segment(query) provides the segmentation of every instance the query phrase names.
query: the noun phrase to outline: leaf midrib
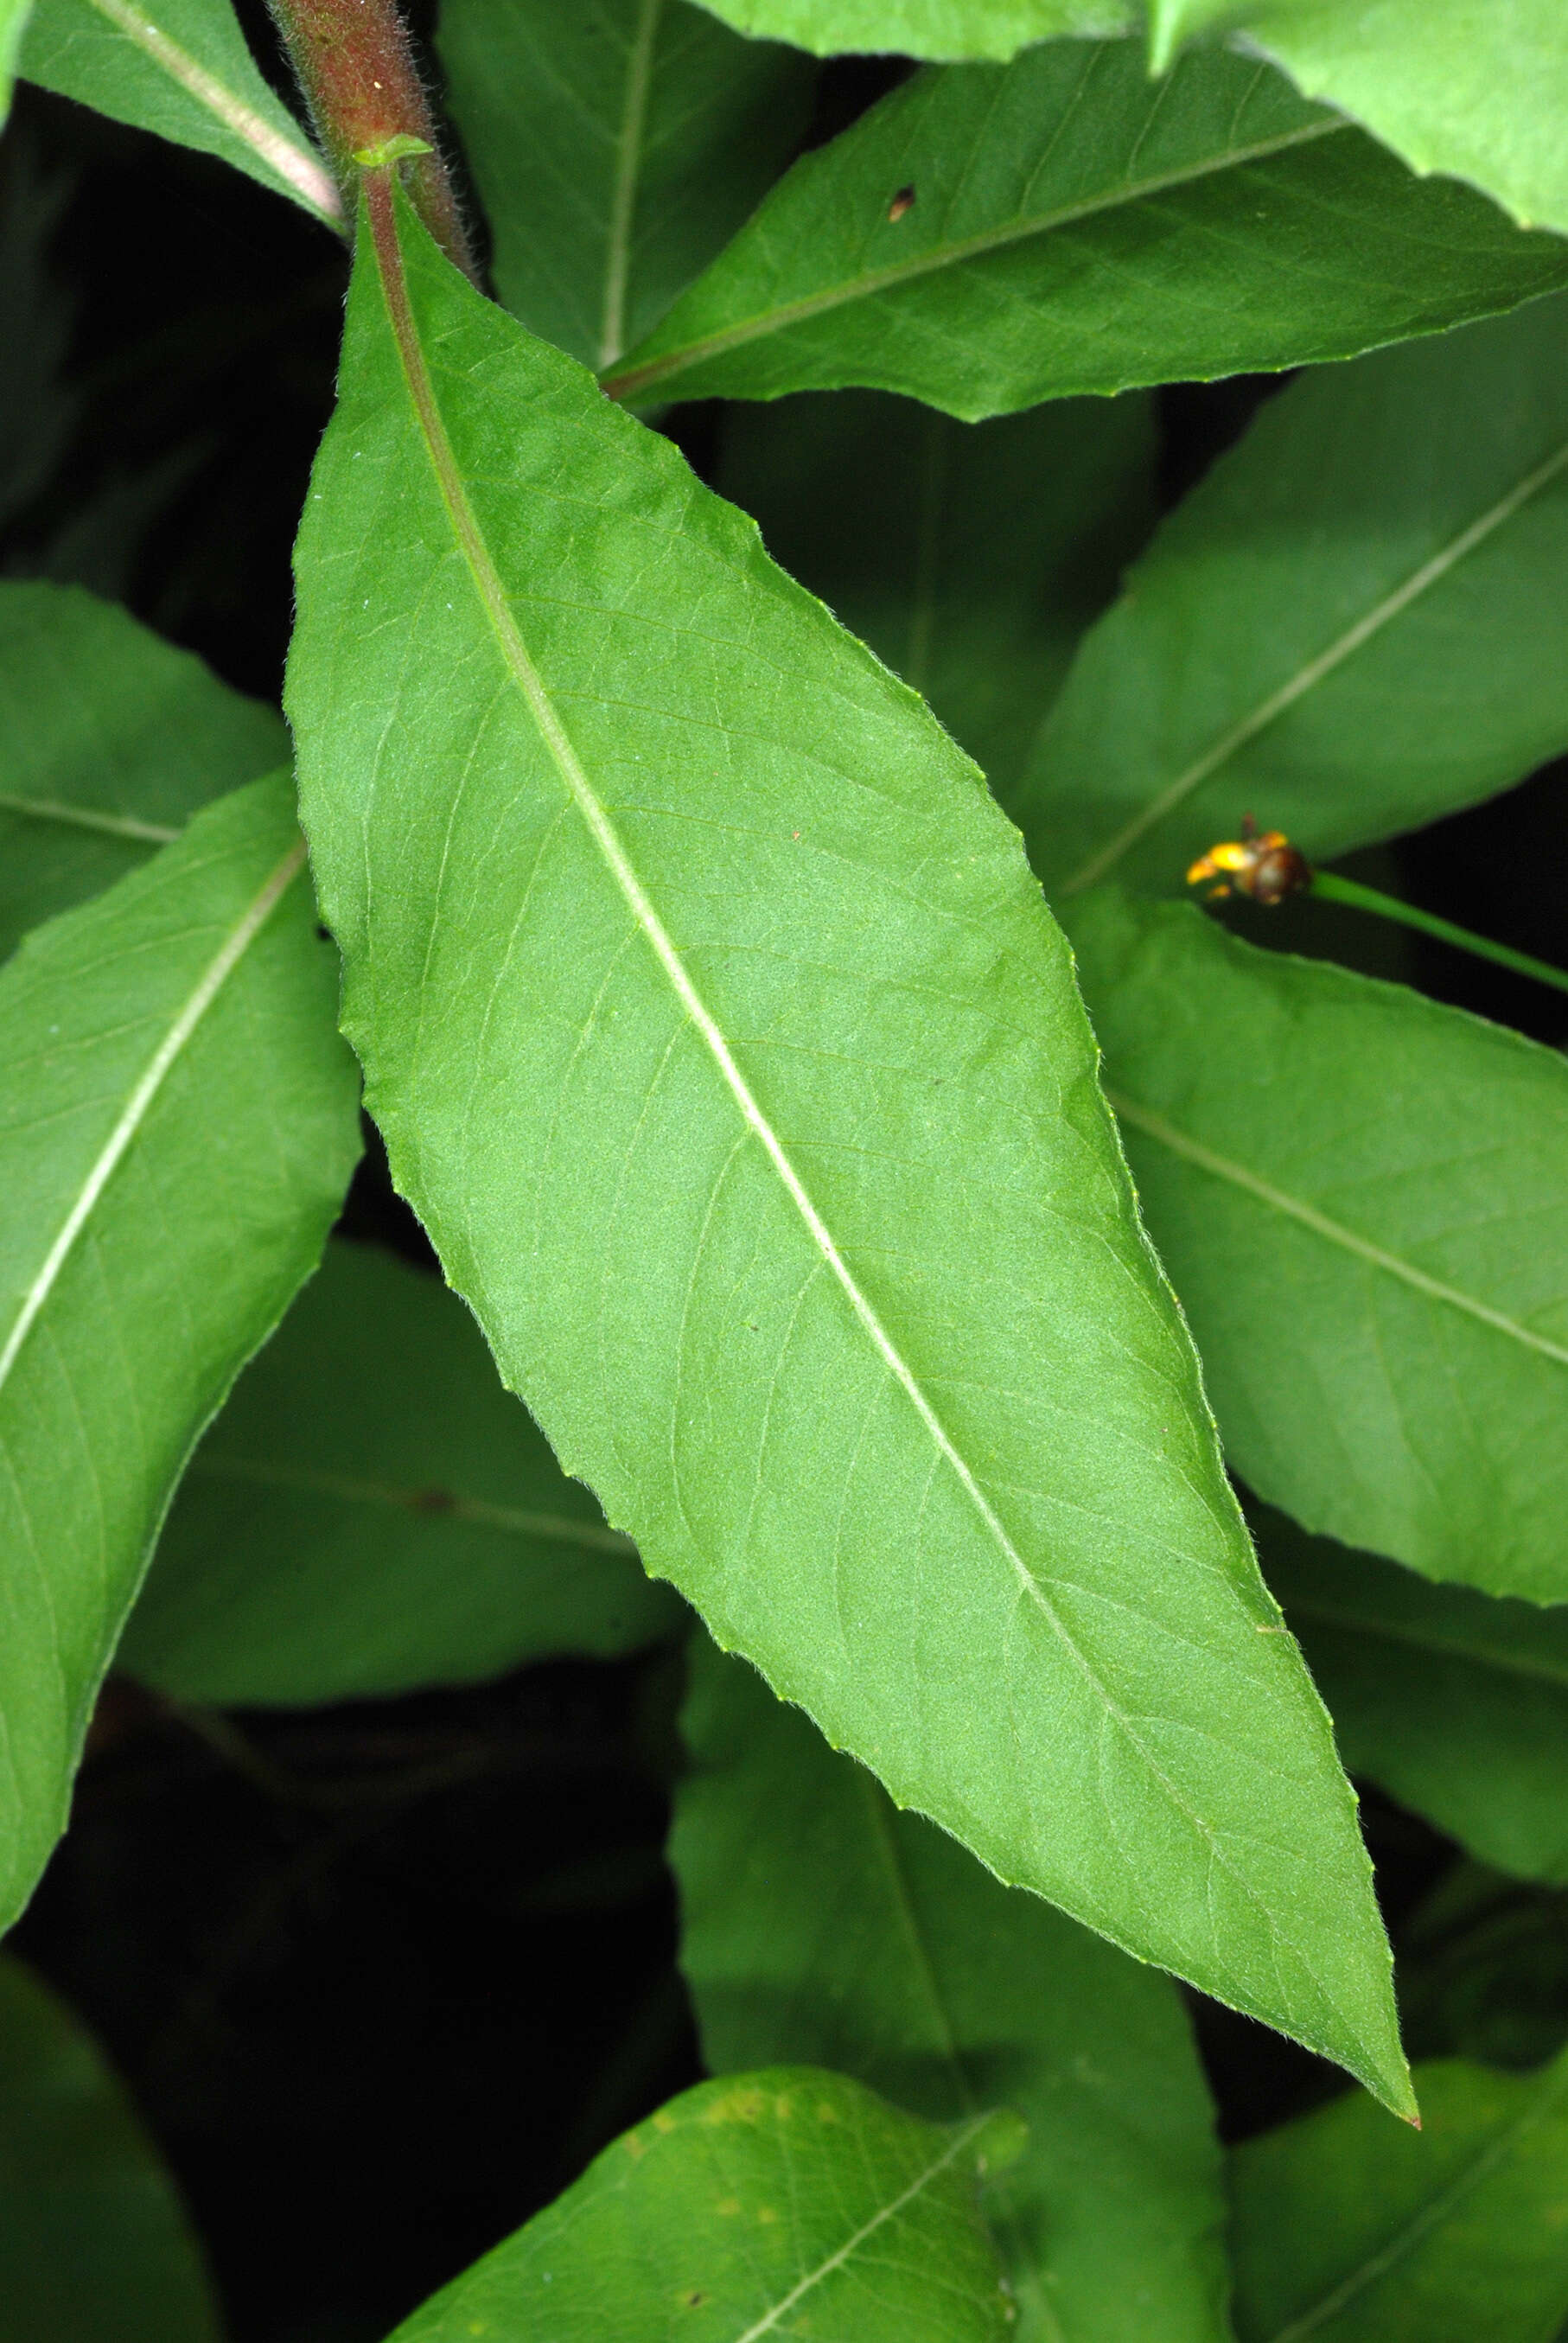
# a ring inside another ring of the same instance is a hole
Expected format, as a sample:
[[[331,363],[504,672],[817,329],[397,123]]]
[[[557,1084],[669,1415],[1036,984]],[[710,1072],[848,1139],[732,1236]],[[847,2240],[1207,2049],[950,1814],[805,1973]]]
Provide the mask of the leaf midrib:
[[[711,335],[649,358],[643,365],[602,377],[605,392],[618,399],[628,399],[669,377],[749,342],[808,321],[833,309],[1023,241],[1084,221],[1232,168],[1240,168],[1354,127],[1342,117],[1334,116],[1189,165],[1050,212],[1011,220],[966,238],[957,238],[903,262],[891,264],[743,319]]]
[[[1287,1620],[1300,1619],[1341,1631],[1381,1640],[1427,1655],[1455,1660],[1468,1665],[1527,1681],[1543,1683],[1556,1690],[1568,1692],[1568,1657],[1555,1666],[1534,1657],[1491,1646],[1478,1646],[1434,1631],[1314,1597],[1287,1596],[1284,1601]]]
[[[1234,1159],[1223,1155],[1195,1140],[1159,1114],[1133,1101],[1119,1091],[1107,1087],[1105,1093],[1118,1117],[1201,1170],[1233,1185],[1271,1209],[1431,1299],[1452,1308],[1561,1365],[1568,1366],[1568,1350],[1474,1297],[1428,1274],[1411,1262],[1340,1223],[1304,1200],[1273,1185]]]
[[[488,547],[468,498],[437,398],[410,303],[400,246],[393,180],[387,171],[366,170],[363,179],[378,279],[403,380],[435,483],[504,668],[521,694],[560,779],[682,1008],[704,1042],[748,1129],[761,1145],[814,1243],[880,1359],[906,1394],[941,1459],[946,1462],[1017,1581],[1162,1793],[1256,1910],[1273,1938],[1288,1943],[1277,1916],[1230,1857],[1214,1829],[1178,1790],[1101,1678],[1032,1574],[919,1383],[860,1291],[781,1143],[749,1090],[716,1021],[698,991],[591,784],[521,637]],[[1322,1980],[1292,1944],[1323,1993]]]
[[[601,1523],[505,1505],[447,1489],[381,1483],[325,1469],[290,1465],[233,1454],[197,1454],[188,1470],[194,1477],[233,1481],[323,1496],[377,1509],[402,1512],[436,1524],[455,1522],[493,1528],[511,1534],[636,1558],[636,1542]]]
[[[625,309],[628,281],[630,246],[645,138],[654,48],[664,0],[641,0],[628,55],[622,113],[616,146],[606,256],[598,363],[603,369],[618,358],[624,346]]]
[[[132,1089],[112,1129],[89,1168],[22,1302],[0,1355],[1,1393],[75,1246],[176,1063],[220,991],[305,861],[305,842],[299,839],[273,870],[229,931],[183,1002]]]
[[[60,801],[0,791],[0,814],[92,831],[149,845],[169,844],[183,833],[176,828],[146,821],[136,816],[122,815]]]
[[[1515,2118],[1494,2134],[1468,2167],[1418,2210],[1400,2231],[1306,2311],[1277,2330],[1269,2343],[1301,2343],[1412,2252],[1429,2232],[1488,2177],[1533,2127],[1546,2118],[1568,2092],[1568,2061],[1563,2061],[1555,2077]]]

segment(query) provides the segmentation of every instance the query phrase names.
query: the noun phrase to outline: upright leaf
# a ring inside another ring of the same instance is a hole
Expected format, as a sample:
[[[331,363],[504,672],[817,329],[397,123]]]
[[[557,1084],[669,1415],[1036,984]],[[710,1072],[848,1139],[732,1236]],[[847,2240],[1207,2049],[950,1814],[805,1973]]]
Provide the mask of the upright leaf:
[[[71,586],[0,582],[0,959],[8,954],[27,929],[99,891],[176,835],[195,809],[214,797],[276,769],[289,756],[286,732],[276,712],[226,688],[194,657],[163,641],[123,612]]]
[[[358,1148],[353,1067],[333,1031],[334,956],[317,936],[286,777],[244,789],[197,816],[181,840],[91,903],[32,933],[0,979],[0,1705],[6,1763],[0,1775],[0,1926],[15,1917],[59,1833],[94,1698],[185,1460],[241,1364],[264,1339],[316,1262]]]
[[[698,1638],[683,1728],[695,1765],[678,1792],[670,1855],[682,1894],[681,1963],[693,1994],[707,2064],[720,2074],[777,2058],[839,2067],[933,2120],[957,2122],[994,2103],[1015,2108],[1029,2125],[1023,2157],[988,2187],[985,2200],[1017,2309],[1014,2343],[1224,2343],[1228,2334],[1220,2164],[1206,2088],[1176,1990],[1024,1892],[1005,1889],[946,1835],[894,1807],[869,1775],[828,1747],[800,1713],[772,1700],[753,1671]]]
[[[815,72],[799,51],[742,40],[685,0],[598,0],[590,7],[562,7],[558,0],[445,0],[437,37],[451,98],[494,238],[493,274],[499,297],[526,325],[592,365],[608,366],[649,328],[739,227],[797,148],[809,110]]]
[[[842,393],[729,410],[717,485],[759,520],[769,552],[924,697],[1000,793],[1017,782],[1035,732],[1063,679],[1079,636],[1103,608],[1152,521],[1153,416],[1148,397],[1060,402],[981,426],[961,426],[917,404],[872,393]]]
[[[1332,1715],[1345,1765],[1431,1820],[1481,1860],[1517,1875],[1568,1885],[1568,1609],[1548,1610],[1452,1586],[1433,1587],[1410,1572],[1300,1531],[1283,1516],[1262,1510],[1257,1526],[1265,1571]]]
[[[1100,35],[1129,30],[1138,20],[1137,0],[702,0],[707,8],[742,33],[789,41],[818,54],[889,52],[930,58],[1009,58],[1030,43],[1062,35]]]
[[[226,161],[330,225],[340,225],[342,208],[330,174],[307,136],[262,79],[228,0],[35,0],[17,65],[24,76],[125,123]]]
[[[1568,2310],[1568,2052],[1533,2077],[1507,2076],[1455,2060],[1417,2067],[1423,2129],[1402,2132],[1363,2095],[1353,2093],[1235,2150],[1232,2161],[1237,2331],[1243,2343],[1551,2343]]]
[[[1151,0],[1151,27],[1157,57],[1163,58],[1186,34],[1211,22],[1237,27],[1247,42],[1281,63],[1304,90],[1358,117],[1418,171],[1455,174],[1485,188],[1522,219],[1568,230],[1568,164],[1561,128],[1568,110],[1568,31],[1559,0]]]
[[[219,1704],[322,1703],[498,1674],[524,1662],[568,1653],[605,1657],[635,1648],[678,1623],[682,1606],[643,1576],[629,1542],[608,1529],[588,1492],[562,1474],[543,1438],[501,1384],[469,1312],[436,1280],[368,1247],[338,1243],[236,1388],[190,1464],[118,1652],[118,1665],[178,1698]]]
[[[706,2343],[742,2343],[767,2334],[889,2343],[1000,2343],[1010,2328],[993,2251],[977,2212],[976,2177],[1018,2148],[1017,2122],[981,2114],[944,2130],[897,2111],[847,2078],[798,2066],[706,2084],[679,2096],[604,2152],[566,2195],[398,2327],[390,2343],[447,2343],[459,2336],[548,2336],[553,2343],[664,2343],[676,2333]]]
[[[710,268],[605,381],[618,398],[758,397],[855,385],[907,392],[970,421],[1066,395],[1332,359],[1498,311],[1568,283],[1568,243],[1516,230],[1485,199],[1449,181],[1420,182],[1366,136],[1303,99],[1271,68],[1221,51],[1194,51],[1161,84],[1151,83],[1136,44],[1044,44],[1007,67],[926,68],[831,143],[797,164]]]
[[[1221,1469],[1190,1348],[1136,1221],[1063,947],[1003,817],[921,704],[764,558],[754,526],[697,484],[673,447],[604,401],[588,375],[481,301],[372,176],[339,393],[302,530],[289,697],[323,906],[346,951],[345,1027],[361,1054],[397,1178],[560,1458],[713,1624],[910,1803],[1114,1938],[1325,2046],[1402,2098],[1382,1946],[1326,1722],[1260,1584]]]
[[[1546,1604],[1568,1599],[1568,1064],[1560,1054],[1396,986],[1242,944],[1190,906],[1138,905],[1107,889],[1076,907],[1070,930],[1143,1208],[1198,1340],[1229,1456],[1252,1486],[1309,1527],[1394,1556],[1430,1575]]]
[[[1307,377],[1273,400],[1163,528],[1130,578],[1123,598],[1087,638],[1012,807],[1053,898],[1108,876],[1162,893],[1180,888],[1187,863],[1251,809],[1322,859],[1410,828],[1508,786],[1568,745],[1568,601],[1559,585],[1568,560],[1568,303],[1557,298],[1443,339]]]
[[[87,2035],[60,2002],[17,1962],[0,1959],[0,2329],[8,2343],[216,2343],[218,2322],[196,2244],[175,2191],[125,2092]]]

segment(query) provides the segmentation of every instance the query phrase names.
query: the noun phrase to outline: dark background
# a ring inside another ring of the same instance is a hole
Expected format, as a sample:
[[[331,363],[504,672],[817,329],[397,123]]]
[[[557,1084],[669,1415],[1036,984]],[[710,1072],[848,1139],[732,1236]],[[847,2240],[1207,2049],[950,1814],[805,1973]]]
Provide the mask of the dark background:
[[[236,2343],[373,2343],[425,2295],[555,2195],[610,2137],[701,2071],[675,1958],[675,1907],[660,1852],[677,1755],[678,1654],[608,1665],[552,1664],[484,1688],[296,1715],[181,1718],[113,1679],[99,1707],[71,1829],[13,1944],[71,1999],[111,2050],[179,2177],[208,2248]],[[23,87],[0,163],[0,574],[71,578],[120,601],[246,691],[276,698],[290,618],[289,549],[313,453],[329,410],[346,266],[330,236],[227,168]],[[1533,2063],[1568,2032],[1565,1899],[1483,1875],[1424,1825],[1369,1793],[1364,1815],[1397,1951],[1410,2047]],[[1562,849],[1568,774],[1562,769],[1354,866],[1377,883],[1544,958],[1568,965]],[[1342,2078],[1277,2037],[1193,1996],[1226,2136],[1241,2137],[1342,2087]],[[1400,967],[1426,990],[1557,1044],[1568,1031],[1568,1002],[1467,958],[1412,939]],[[1162,490],[1173,501],[1234,437],[1275,383],[1246,380],[1164,394]],[[1388,932],[1317,903],[1234,915],[1256,938],[1387,970]],[[373,1147],[348,1205],[348,1232],[424,1255]],[[887,66],[847,60],[827,74],[814,138],[832,134],[889,84]],[[699,470],[712,468],[724,410],[682,409],[668,425]],[[257,11],[246,22],[265,54],[271,35]]]

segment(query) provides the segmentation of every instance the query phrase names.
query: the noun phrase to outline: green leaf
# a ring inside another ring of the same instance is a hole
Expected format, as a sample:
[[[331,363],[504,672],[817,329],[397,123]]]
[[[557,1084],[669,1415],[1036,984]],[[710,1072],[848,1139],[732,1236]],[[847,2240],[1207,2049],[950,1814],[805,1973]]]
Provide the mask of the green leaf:
[[[1135,0],[703,0],[703,5],[741,33],[788,41],[816,54],[888,52],[935,59],[1009,58],[1031,43],[1063,35],[1099,36],[1131,30],[1140,18]]]
[[[341,225],[341,205],[328,169],[300,126],[268,87],[255,63],[228,0],[35,0],[17,68],[27,78],[126,124],[223,159],[334,226]]]
[[[682,1607],[643,1576],[629,1542],[608,1530],[588,1493],[562,1474],[543,1438],[501,1386],[471,1315],[437,1280],[365,1246],[338,1243],[240,1383],[190,1464],[117,1655],[117,1665],[177,1698],[217,1704],[322,1703],[496,1675],[524,1662],[566,1654],[608,1657],[636,1648],[678,1624]]]
[[[767,2335],[879,2343],[998,2343],[1010,2332],[993,2250],[978,2213],[976,2177],[1018,2149],[1017,2121],[983,2114],[942,2129],[891,2108],[852,2080],[799,2066],[699,2085],[667,2104],[601,2155],[558,2201],[398,2327],[391,2343],[455,2343],[457,2337],[548,2337],[555,2343],[664,2343],[676,2334],[698,2343],[740,2343]]]
[[[970,421],[1066,395],[1337,358],[1503,309],[1568,282],[1568,243],[1516,230],[1483,197],[1449,181],[1421,183],[1365,135],[1304,101],[1268,66],[1219,51],[1195,51],[1161,84],[1151,84],[1136,44],[1046,44],[1004,67],[928,68],[897,89],[829,146],[800,160],[663,323],[605,378],[618,398],[773,397],[792,390],[859,385],[909,393]]]
[[[1266,1574],[1329,1705],[1344,1763],[1456,1839],[1477,1858],[1519,1876],[1568,1885],[1568,1610],[1547,1610],[1452,1586],[1434,1587],[1405,1570],[1304,1533],[1280,1513],[1261,1508],[1254,1519]]]
[[[815,68],[795,50],[744,41],[683,0],[599,0],[593,8],[562,7],[558,0],[445,0],[437,38],[449,93],[494,237],[493,273],[498,296],[528,327],[593,365],[609,365],[655,322],[735,232],[797,149],[809,109]]]
[[[1140,904],[1105,890],[1075,907],[1070,930],[1145,1214],[1196,1334],[1229,1457],[1254,1488],[1311,1528],[1392,1555],[1427,1574],[1542,1603],[1568,1601],[1568,1064],[1560,1054],[1396,986],[1242,944],[1191,906]]]
[[[124,2089],[90,2038],[64,2006],[19,1964],[0,1959],[0,2329],[8,2343],[216,2343],[219,2325],[196,2244],[169,2179]]]
[[[16,1916],[60,1830],[92,1704],[184,1462],[240,1365],[268,1332],[317,1260],[358,1149],[353,1065],[333,1032],[334,955],[317,937],[286,776],[253,784],[196,816],[181,840],[93,902],[33,932],[0,979],[0,1697],[7,1761],[0,1780],[0,1927]]]
[[[1107,876],[1161,893],[1180,888],[1188,863],[1251,810],[1322,860],[1415,826],[1507,787],[1568,744],[1568,611],[1557,586],[1568,559],[1568,302],[1554,299],[1438,342],[1386,353],[1297,383],[1274,400],[1165,525],[1130,578],[1124,597],[1086,639],[1015,802],[1036,866],[1055,899]]]
[[[8,116],[16,58],[33,0],[0,0],[0,126]]]
[[[276,769],[289,754],[286,732],[276,712],[224,687],[196,658],[167,644],[120,610],[72,586],[0,582],[0,960],[9,954],[25,930],[100,891],[176,835],[196,808],[218,794]]]
[[[1113,595],[1122,568],[1147,536],[1153,512],[1153,416],[1148,397],[1062,402],[981,426],[960,426],[920,405],[872,393],[849,393],[733,408],[727,413],[718,487],[758,519],[771,554],[920,694],[999,789],[1016,783],[1040,721],[1064,677],[1079,636]]]
[[[1403,2093],[1382,1945],[1326,1721],[1261,1584],[1218,1459],[1190,1347],[1136,1222],[1067,959],[1010,825],[920,703],[763,556],[754,525],[699,486],[674,448],[603,399],[589,376],[480,299],[378,185],[352,292],[340,398],[306,508],[289,698],[322,906],[346,952],[345,1013],[398,1182],[561,1460],[714,1626],[910,1803],[939,1818],[1001,1873]]]
[[[1237,2330],[1243,2343],[1549,2343],[1568,2308],[1568,2052],[1536,2075],[1520,2077],[1452,2060],[1417,2067],[1423,2129],[1400,2130],[1365,2097],[1354,2093],[1236,2149],[1232,2158]]]
[[[1568,110],[1568,29],[1559,0],[1152,0],[1151,36],[1157,55],[1166,57],[1189,32],[1214,21],[1239,25],[1248,43],[1285,67],[1304,90],[1358,117],[1418,171],[1452,174],[1486,188],[1523,220],[1568,229],[1568,162],[1562,131]]]
[[[773,1700],[752,1670],[698,1638],[683,1729],[695,1765],[678,1791],[670,1856],[682,1895],[682,1965],[693,1994],[707,2064],[720,2073],[779,2059],[837,2066],[931,2119],[955,2122],[998,2103],[1020,2112],[1030,2129],[1023,2158],[988,2187],[986,2201],[1016,2306],[1015,2343],[1118,2343],[1153,2335],[1162,2343],[1225,2343],[1228,2334],[1220,2166],[1208,2096],[1176,1990],[1023,1891],[1005,1889],[941,1831],[894,1807],[869,1775],[829,1749],[801,1714]]]

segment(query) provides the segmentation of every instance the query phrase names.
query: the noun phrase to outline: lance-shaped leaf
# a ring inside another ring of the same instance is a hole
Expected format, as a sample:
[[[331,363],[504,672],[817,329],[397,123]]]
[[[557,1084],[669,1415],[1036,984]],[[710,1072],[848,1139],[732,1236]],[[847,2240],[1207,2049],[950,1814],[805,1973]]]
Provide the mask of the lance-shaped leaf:
[[[342,207],[329,171],[307,136],[262,78],[228,0],[35,0],[17,64],[23,76],[129,125],[225,160],[330,225],[340,226]]]
[[[91,903],[33,932],[0,979],[0,1926],[15,1917],[59,1832],[92,1704],[183,1463],[240,1366],[269,1332],[316,1262],[358,1149],[354,1068],[333,1029],[334,954],[317,936],[286,775],[239,790],[196,817],[181,840]]]
[[[809,114],[815,68],[798,50],[743,40],[685,0],[601,0],[591,8],[562,7],[558,0],[447,0],[437,36],[451,97],[494,238],[492,269],[498,296],[528,327],[593,365],[607,366],[649,329],[739,226],[796,150]]]
[[[1430,1584],[1407,1570],[1304,1533],[1278,1513],[1261,1507],[1253,1517],[1265,1572],[1332,1714],[1341,1755],[1352,1774],[1376,1782],[1401,1803],[1430,1819],[1482,1861],[1520,1876],[1568,1885],[1568,1612]]]
[[[769,551],[915,689],[983,769],[999,796],[1018,781],[1034,736],[1066,672],[1079,637],[1113,595],[1122,568],[1146,538],[1153,518],[1153,414],[1150,397],[1059,402],[980,426],[960,425],[918,404],[873,393],[841,393],[728,410],[717,485],[759,520]]]
[[[0,1959],[0,2322],[8,2343],[216,2343],[220,2327],[196,2244],[173,2187],[119,2081],[69,2011],[19,1963]]]
[[[1221,51],[1196,50],[1162,83],[1151,83],[1137,44],[1062,42],[1027,51],[1013,66],[927,68],[788,174],[733,242],[648,338],[605,377],[619,398],[771,397],[791,390],[859,385],[910,393],[970,421],[1066,395],[1332,359],[1497,311],[1568,282],[1568,242],[1517,230],[1484,198],[1450,181],[1420,182],[1365,135],[1305,101],[1271,67]]]
[[[1568,558],[1568,303],[1557,298],[1443,339],[1311,377],[1284,391],[1164,526],[1129,578],[1125,596],[1088,636],[1011,807],[1053,900],[1108,876],[1161,893],[1180,889],[1187,864],[1251,810],[1321,860],[1411,828],[1507,787],[1568,744],[1568,609],[1557,585]]]
[[[1179,41],[1207,25],[1226,26],[1286,67],[1302,88],[1358,117],[1419,171],[1455,174],[1484,187],[1523,220],[1568,229],[1568,159],[1561,129],[1568,108],[1568,27],[1557,0],[1150,0],[1151,30],[1156,62],[1164,62]]]
[[[1139,904],[1107,889],[1076,905],[1070,930],[1143,1208],[1198,1340],[1229,1456],[1255,1490],[1310,1527],[1392,1555],[1428,1574],[1546,1604],[1568,1599],[1568,1064],[1560,1054],[1394,985],[1241,943],[1191,906]]]
[[[819,55],[889,52],[926,58],[1010,58],[1030,44],[1061,35],[1104,35],[1129,30],[1141,19],[1139,0],[702,0],[707,8],[742,33],[789,42]]]
[[[562,1462],[709,1620],[910,1803],[1105,1933],[1403,2090],[1363,1855],[1320,1707],[1254,1569],[1218,1459],[1193,1356],[1135,1217],[1066,955],[1006,820],[922,704],[765,558],[754,525],[697,484],[678,455],[469,288],[372,177],[376,228],[356,265],[340,395],[306,508],[289,694],[322,905],[346,951],[345,1013],[399,1183]]]
[[[698,1637],[682,1728],[694,1765],[678,1788],[669,1852],[681,1893],[681,1962],[693,1996],[707,2064],[719,2074],[779,2059],[839,2067],[930,2119],[958,2122],[995,2103],[1018,2110],[1029,2127],[1023,2157],[987,2187],[985,2202],[1016,2304],[1014,2343],[1227,2343],[1220,2151],[1190,2029],[1175,1988],[1022,1891],[1006,1889],[941,1831],[896,1808],[869,1774],[829,1747],[800,1713],[773,1700],[753,1671]]]
[[[1503,2074],[1452,2059],[1417,2067],[1423,2129],[1402,2132],[1363,2095],[1352,2094],[1238,2148],[1232,2157],[1235,2319],[1242,2343],[1551,2343],[1568,2310],[1568,2052],[1532,2077]]]
[[[607,1657],[637,1648],[688,1617],[667,1588],[648,1583],[628,1540],[608,1530],[588,1492],[562,1473],[541,1434],[502,1387],[469,1312],[436,1279],[369,1247],[337,1242],[274,1338],[247,1370],[189,1466],[117,1654],[117,1665],[180,1699],[216,1704],[323,1703],[494,1675],[525,1662],[566,1654]]]
[[[71,586],[0,583],[0,959],[9,954],[25,930],[95,893],[145,860],[180,830],[197,806],[277,768],[288,756],[287,734],[275,711],[223,686],[195,657],[163,641],[122,611]]]
[[[674,2334],[735,2343],[765,2336],[850,2338],[861,2343],[1000,2343],[1012,2330],[993,2249],[978,2212],[977,2179],[1019,2149],[1017,2118],[985,2113],[942,2129],[893,2108],[849,2078],[805,2066],[781,2066],[699,2087],[672,2100],[605,2151],[558,2201],[398,2327],[390,2343],[453,2343],[460,2336],[548,2336],[551,2343],[664,2343]]]

